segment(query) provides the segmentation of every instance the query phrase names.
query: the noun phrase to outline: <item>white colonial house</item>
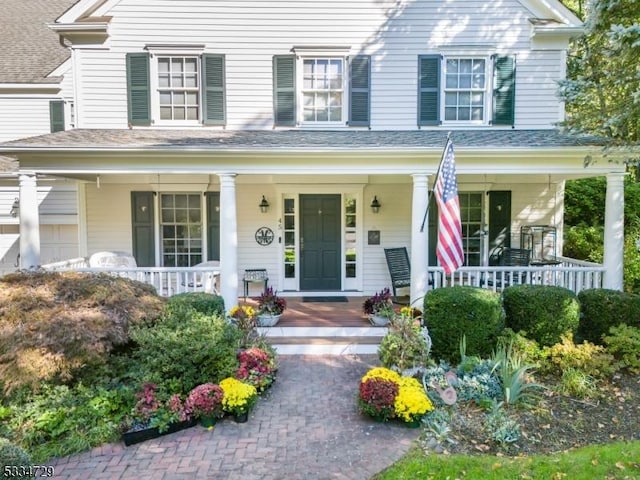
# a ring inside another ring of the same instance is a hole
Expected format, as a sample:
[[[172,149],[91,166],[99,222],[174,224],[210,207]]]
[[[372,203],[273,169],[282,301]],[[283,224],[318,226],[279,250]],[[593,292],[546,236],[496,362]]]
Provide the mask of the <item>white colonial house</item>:
[[[518,267],[533,282],[548,281],[574,288],[622,288],[623,216],[623,166],[601,161],[584,166],[585,157],[599,158],[600,146],[589,139],[570,137],[555,128],[565,114],[557,95],[557,81],[565,76],[568,41],[583,31],[581,21],[557,0],[347,0],[321,2],[313,0],[80,0],[48,25],[71,54],[62,85],[69,84],[64,130],[0,144],[0,154],[18,159],[21,268],[42,265],[40,240],[43,227],[37,187],[50,178],[77,185],[77,253],[83,258],[100,251],[126,251],[135,257],[139,278],[149,279],[164,271],[187,270],[203,262],[212,262],[228,309],[242,294],[244,269],[267,269],[270,285],[290,295],[338,293],[365,296],[391,285],[383,249],[405,246],[411,258],[411,297],[415,300],[442,281],[482,285],[489,274],[512,268],[490,265],[496,247],[522,247],[531,250],[532,266]],[[568,178],[607,176],[605,264],[586,264],[562,258],[563,186]],[[433,276],[439,269],[434,258],[437,209],[421,225],[448,132],[454,142],[464,239],[465,265],[454,277]]]
[[[76,0],[3,0],[0,18],[0,114],[0,142],[8,141],[73,128],[73,77],[71,70],[70,50],[47,25],[74,4]],[[78,234],[76,180],[40,175],[38,179],[37,195],[38,199],[41,249],[41,258],[44,263],[78,256]],[[20,194],[18,184],[18,163],[9,159],[0,157],[0,275],[15,270],[19,267],[19,241],[20,237],[18,211]]]

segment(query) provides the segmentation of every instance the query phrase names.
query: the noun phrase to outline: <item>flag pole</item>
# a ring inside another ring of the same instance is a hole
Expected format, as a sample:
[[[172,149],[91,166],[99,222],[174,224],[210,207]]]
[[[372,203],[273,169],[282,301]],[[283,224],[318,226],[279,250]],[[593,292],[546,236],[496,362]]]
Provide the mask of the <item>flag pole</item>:
[[[421,226],[420,231],[422,234],[425,225],[429,210],[429,207],[431,203],[435,189],[435,184],[437,181],[440,174],[444,159],[446,154],[446,150],[449,143],[452,135],[450,130],[447,135],[446,141],[437,170],[433,188],[432,189],[429,194],[427,205]]]

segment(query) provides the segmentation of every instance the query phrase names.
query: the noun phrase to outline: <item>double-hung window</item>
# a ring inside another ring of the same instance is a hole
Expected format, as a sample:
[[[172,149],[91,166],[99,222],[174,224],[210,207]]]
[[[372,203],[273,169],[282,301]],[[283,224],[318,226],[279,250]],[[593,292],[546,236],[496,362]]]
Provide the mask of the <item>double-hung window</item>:
[[[195,121],[200,121],[200,73],[199,58],[195,56],[190,57],[184,56],[158,56],[157,61],[157,73],[159,108],[159,118],[163,121],[182,121],[186,120]]]
[[[344,82],[345,78],[344,71],[344,58],[305,58],[302,60],[303,66],[303,76],[301,93],[302,99],[302,120],[306,123],[324,124],[344,122]]]
[[[418,60],[418,126],[449,125],[498,125],[513,126],[515,122],[515,57],[462,55],[419,55]]]
[[[485,122],[487,76],[486,69],[487,61],[483,58],[447,58],[445,63],[444,110],[444,121],[460,121],[480,123]]]
[[[192,46],[172,47],[164,46],[147,46],[148,52],[130,53],[126,55],[128,104],[128,123],[133,126],[148,126],[154,124],[171,126],[222,125],[226,124],[225,87],[225,59],[223,55],[203,53],[204,46]]]
[[[333,126],[370,126],[370,86],[371,58],[367,55],[348,56],[345,52],[334,51],[324,53],[297,47],[297,55],[275,55],[273,61],[274,113],[274,125],[279,126],[316,126],[320,127]]]

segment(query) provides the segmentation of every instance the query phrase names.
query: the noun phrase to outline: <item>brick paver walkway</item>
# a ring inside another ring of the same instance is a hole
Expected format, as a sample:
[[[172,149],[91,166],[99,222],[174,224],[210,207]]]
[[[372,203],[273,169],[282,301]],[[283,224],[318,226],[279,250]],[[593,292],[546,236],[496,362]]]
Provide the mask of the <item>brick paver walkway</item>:
[[[400,425],[375,423],[357,413],[356,400],[358,382],[367,369],[378,364],[375,356],[280,356],[278,379],[269,392],[260,399],[246,424],[237,424],[226,418],[209,431],[199,426],[127,447],[123,443],[111,444],[53,462],[57,479],[165,479],[266,480],[367,479],[399,459],[410,447],[420,432]]]

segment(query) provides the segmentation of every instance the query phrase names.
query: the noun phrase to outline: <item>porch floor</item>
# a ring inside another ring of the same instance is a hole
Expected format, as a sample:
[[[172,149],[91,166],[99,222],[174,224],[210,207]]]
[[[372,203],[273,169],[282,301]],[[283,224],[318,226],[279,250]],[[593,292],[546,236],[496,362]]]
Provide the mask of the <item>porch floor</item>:
[[[367,297],[347,297],[348,302],[303,302],[301,297],[286,297],[287,307],[277,326],[282,327],[367,327],[372,326],[362,311],[362,305]],[[246,304],[256,308],[257,304],[256,299],[247,297]],[[246,302],[240,299],[242,305]]]
[[[375,354],[382,339],[387,331],[387,327],[373,327],[361,311],[365,297],[348,297],[348,302],[304,302],[301,297],[287,297],[287,308],[276,326],[259,328],[260,333],[264,335],[269,343],[274,346],[280,355],[316,355]],[[257,303],[255,298],[247,298],[246,302],[240,301],[255,307]]]

